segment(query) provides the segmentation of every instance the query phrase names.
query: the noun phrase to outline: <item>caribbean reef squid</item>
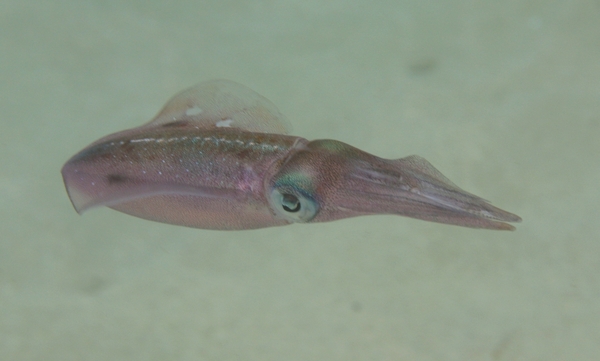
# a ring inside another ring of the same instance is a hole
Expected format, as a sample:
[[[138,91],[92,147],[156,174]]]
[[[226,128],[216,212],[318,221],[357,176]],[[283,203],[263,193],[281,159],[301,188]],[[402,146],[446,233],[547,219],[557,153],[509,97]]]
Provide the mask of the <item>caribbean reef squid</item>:
[[[201,83],[174,96],[152,121],[141,126],[109,135],[94,142],[72,157],[61,170],[69,197],[78,214],[94,207],[104,206],[145,219],[183,226],[219,230],[243,230],[299,223],[325,222],[364,215],[392,214],[460,226],[501,230],[514,230],[508,222],[520,222],[518,216],[495,207],[485,200],[459,188],[424,159],[415,155],[399,159],[383,159],[336,140],[308,140],[288,134],[289,126],[284,117],[270,101],[242,85],[226,80],[214,80]]]

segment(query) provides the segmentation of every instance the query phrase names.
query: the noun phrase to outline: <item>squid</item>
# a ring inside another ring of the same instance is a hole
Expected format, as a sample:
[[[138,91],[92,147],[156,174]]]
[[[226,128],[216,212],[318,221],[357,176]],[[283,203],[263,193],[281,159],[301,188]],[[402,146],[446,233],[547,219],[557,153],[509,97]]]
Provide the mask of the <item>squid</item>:
[[[515,230],[511,223],[521,221],[521,217],[493,206],[487,201],[459,188],[423,158],[415,155],[397,159],[383,159],[336,140],[308,140],[290,134],[289,122],[270,101],[246,87],[228,80],[211,80],[199,84],[178,94],[169,101],[153,120],[144,125],[105,136],[74,155],[62,168],[62,175],[68,195],[76,211],[80,214],[91,208],[104,206],[144,219],[176,225],[215,230],[243,230],[299,223],[325,222],[366,215],[390,214],[453,225],[498,230]]]

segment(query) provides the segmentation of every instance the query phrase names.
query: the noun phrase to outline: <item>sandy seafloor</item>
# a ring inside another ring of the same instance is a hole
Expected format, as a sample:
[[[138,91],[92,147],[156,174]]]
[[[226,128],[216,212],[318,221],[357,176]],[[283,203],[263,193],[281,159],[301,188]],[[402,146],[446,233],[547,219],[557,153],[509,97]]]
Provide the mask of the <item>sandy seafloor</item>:
[[[0,360],[546,360],[600,360],[600,3],[596,1],[366,1],[4,1],[0,5]],[[273,101],[294,125],[294,134],[310,139],[329,138],[340,140],[382,157],[424,156],[458,185],[524,217],[516,232],[495,232],[447,226],[393,216],[373,216],[327,223],[235,232],[206,231],[149,222],[105,208],[77,216],[68,199],[58,170],[69,157],[100,136],[147,122],[173,94],[197,82],[224,77],[247,85]]]

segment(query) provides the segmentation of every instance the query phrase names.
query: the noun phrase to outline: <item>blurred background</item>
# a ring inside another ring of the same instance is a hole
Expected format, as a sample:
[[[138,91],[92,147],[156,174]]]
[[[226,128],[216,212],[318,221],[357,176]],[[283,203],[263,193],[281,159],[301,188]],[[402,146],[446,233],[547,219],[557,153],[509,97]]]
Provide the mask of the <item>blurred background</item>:
[[[589,0],[553,1],[338,1],[28,1],[5,0],[0,3],[0,360],[596,360],[600,358],[600,227],[598,217],[600,170],[600,2]],[[147,122],[173,94],[200,81],[224,77],[246,85],[274,102],[293,124],[294,134],[308,139],[333,138],[387,159],[421,154],[458,185],[524,218],[514,233],[467,229],[392,216],[372,216],[327,223],[234,232],[205,231],[148,222],[103,207],[78,217],[65,193],[59,170],[68,158],[99,137]]]

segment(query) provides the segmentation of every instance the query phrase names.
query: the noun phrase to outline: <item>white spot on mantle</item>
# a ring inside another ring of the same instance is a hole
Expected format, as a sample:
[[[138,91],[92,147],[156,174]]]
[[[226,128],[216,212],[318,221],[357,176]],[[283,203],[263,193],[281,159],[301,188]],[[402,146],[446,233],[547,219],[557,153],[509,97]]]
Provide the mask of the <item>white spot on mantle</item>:
[[[227,119],[219,121],[216,124],[217,127],[231,127],[231,123],[234,121],[231,119]]]
[[[197,106],[193,106],[195,107],[188,108],[185,113],[188,116],[194,116],[202,113],[203,111],[202,109]]]

